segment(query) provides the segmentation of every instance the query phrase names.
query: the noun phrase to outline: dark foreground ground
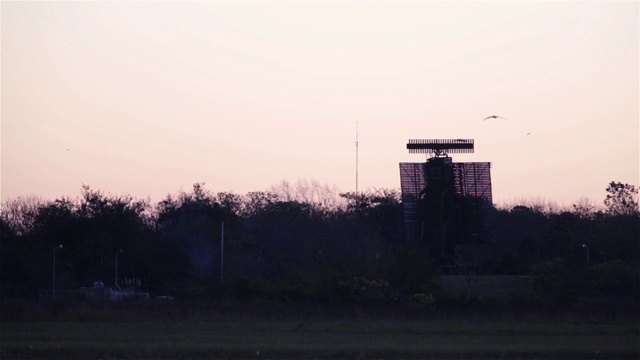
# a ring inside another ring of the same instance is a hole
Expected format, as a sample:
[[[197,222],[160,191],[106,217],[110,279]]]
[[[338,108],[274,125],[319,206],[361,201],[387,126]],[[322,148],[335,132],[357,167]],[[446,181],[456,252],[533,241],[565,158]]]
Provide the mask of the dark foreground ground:
[[[560,309],[523,309],[477,308],[455,309],[408,307],[403,308],[381,305],[333,305],[273,303],[262,301],[164,302],[151,301],[138,303],[67,302],[15,301],[2,300],[0,359],[189,359],[212,358],[259,359],[289,358],[294,359],[385,359],[389,358],[422,359],[640,359],[640,330],[636,308],[616,309],[611,307]]]

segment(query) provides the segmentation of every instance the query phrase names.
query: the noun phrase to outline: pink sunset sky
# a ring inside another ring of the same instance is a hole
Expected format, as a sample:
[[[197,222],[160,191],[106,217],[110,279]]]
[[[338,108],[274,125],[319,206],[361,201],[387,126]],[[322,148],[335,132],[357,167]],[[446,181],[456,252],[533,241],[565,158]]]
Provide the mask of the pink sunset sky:
[[[412,138],[475,138],[475,154],[452,154],[454,161],[492,161],[494,203],[511,203],[520,199],[543,199],[569,205],[584,198],[601,205],[608,182],[618,181],[639,186],[639,26],[638,1],[488,2],[335,2],[1,2],[1,197],[2,201],[31,194],[49,200],[65,196],[78,197],[83,183],[109,194],[127,194],[156,201],[203,181],[211,192],[230,191],[240,194],[264,190],[284,180],[312,179],[348,191],[355,191],[356,122],[359,130],[359,189],[400,188],[398,162],[424,161],[424,155],[409,154],[404,145]],[[507,119],[481,120],[494,113]]]

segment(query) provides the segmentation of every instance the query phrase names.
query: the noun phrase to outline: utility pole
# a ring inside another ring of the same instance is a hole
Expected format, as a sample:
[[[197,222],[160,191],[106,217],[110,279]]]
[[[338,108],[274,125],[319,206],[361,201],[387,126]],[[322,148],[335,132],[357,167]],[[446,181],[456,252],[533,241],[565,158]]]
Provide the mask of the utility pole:
[[[120,250],[116,252],[115,261],[115,280],[114,284],[118,289],[118,256],[120,253],[124,253],[122,249],[118,249]]]
[[[56,250],[59,248],[63,248],[63,244],[58,244],[60,245],[55,246],[53,250],[53,270],[52,293],[52,297],[53,301],[55,301],[56,289]]]
[[[585,243],[583,243],[581,247],[586,249],[586,258],[587,266],[591,265],[590,264],[590,259],[589,248],[587,244]]]
[[[224,279],[223,275],[224,263],[224,222],[221,222],[221,253],[220,272],[220,280],[221,284],[223,283],[223,279]]]

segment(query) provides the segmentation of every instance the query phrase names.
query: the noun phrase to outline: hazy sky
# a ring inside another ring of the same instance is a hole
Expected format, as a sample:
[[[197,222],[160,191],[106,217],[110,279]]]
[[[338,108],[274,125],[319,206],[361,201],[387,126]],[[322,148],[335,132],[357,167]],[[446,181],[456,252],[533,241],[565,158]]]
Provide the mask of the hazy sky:
[[[482,2],[1,2],[1,199],[35,194],[49,201],[62,196],[79,196],[82,183],[111,194],[128,194],[155,201],[203,181],[212,192],[229,191],[241,194],[265,189],[284,180],[312,179],[352,192],[355,188],[356,121],[359,129],[359,188],[400,188],[398,162],[426,160],[424,155],[409,154],[405,147],[409,138],[475,138],[475,154],[453,154],[454,161],[492,161],[494,203],[506,203],[519,199],[546,199],[569,205],[584,197],[602,204],[607,184],[613,180],[639,185],[639,30],[639,1]],[[496,114],[507,118],[481,121],[487,116]]]

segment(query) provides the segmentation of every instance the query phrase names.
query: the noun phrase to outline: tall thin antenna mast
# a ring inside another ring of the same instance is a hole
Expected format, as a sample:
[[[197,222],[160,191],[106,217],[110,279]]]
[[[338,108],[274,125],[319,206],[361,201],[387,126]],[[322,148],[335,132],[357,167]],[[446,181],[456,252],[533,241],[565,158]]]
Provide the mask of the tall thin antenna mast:
[[[356,122],[356,140],[355,144],[356,148],[356,178],[355,201],[355,217],[354,221],[355,239],[355,240],[357,244],[358,238],[358,215],[359,207],[358,184],[358,122]]]
[[[356,179],[355,177],[356,182],[355,191],[356,198],[356,202],[357,204],[358,190],[358,122],[356,122],[356,140],[355,144],[356,150]]]

